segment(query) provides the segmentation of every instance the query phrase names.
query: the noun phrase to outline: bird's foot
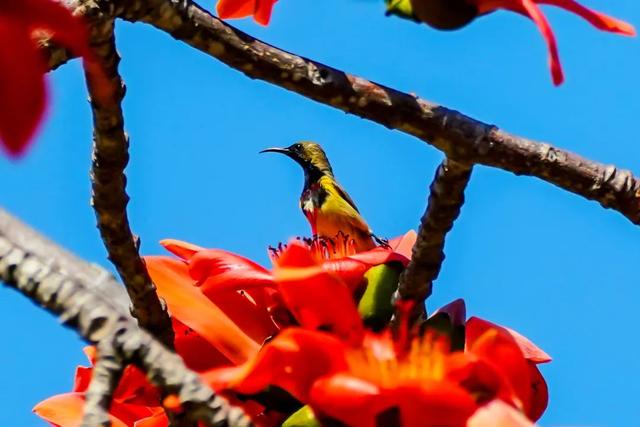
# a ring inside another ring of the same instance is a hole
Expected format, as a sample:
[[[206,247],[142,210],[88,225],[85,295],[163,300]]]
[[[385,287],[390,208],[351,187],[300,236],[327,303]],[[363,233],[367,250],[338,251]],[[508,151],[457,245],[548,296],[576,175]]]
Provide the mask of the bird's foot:
[[[389,246],[389,241],[388,239],[379,237],[374,234],[371,235],[377,245],[386,249],[391,249],[390,244]]]

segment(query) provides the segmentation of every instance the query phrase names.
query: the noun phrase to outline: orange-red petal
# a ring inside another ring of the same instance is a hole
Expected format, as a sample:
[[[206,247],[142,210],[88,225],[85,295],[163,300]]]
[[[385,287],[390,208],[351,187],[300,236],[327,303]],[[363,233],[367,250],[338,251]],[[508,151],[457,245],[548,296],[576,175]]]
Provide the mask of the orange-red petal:
[[[37,404],[33,410],[36,414],[45,420],[55,425],[65,427],[79,426],[82,420],[84,405],[84,398],[82,394],[78,393],[66,393],[49,398]],[[111,406],[109,417],[113,427],[127,427],[132,425],[138,420],[148,417],[154,413],[153,409],[142,406],[122,404],[114,401]]]
[[[193,286],[193,281],[188,275],[187,266],[184,262],[166,257],[144,257],[150,275],[157,288],[159,295],[165,300],[172,315],[206,339],[234,363],[242,363],[257,353],[260,346],[243,331],[216,305],[205,296],[198,288]]]
[[[336,275],[329,274],[316,264],[308,246],[295,241],[290,243],[285,251],[278,260],[278,264],[274,271],[274,276],[285,304],[301,325],[306,328],[327,330],[350,342],[357,343],[363,338],[364,329],[350,290]]]
[[[11,16],[3,16],[0,8],[0,76],[0,139],[1,145],[9,155],[17,156],[23,153],[29,141],[33,137],[44,114],[47,100],[47,93],[44,76],[45,70],[45,64],[42,55],[37,51],[28,28],[25,23],[13,20]]]
[[[202,287],[202,291],[209,295],[218,292],[232,290],[247,290],[255,288],[271,287],[275,286],[273,278],[270,272],[258,264],[242,256],[218,249],[206,249],[193,254],[189,260],[189,274]]]
[[[514,404],[528,414],[531,414],[532,398],[531,378],[528,361],[523,357],[522,352],[511,337],[495,329],[490,329],[485,332],[472,344],[466,348],[468,352],[478,357],[482,363],[486,363],[498,373],[501,381],[497,396],[501,399]]]
[[[399,425],[417,427],[463,427],[467,419],[476,410],[476,403],[468,392],[454,383],[429,381],[410,383],[391,388],[383,388],[348,374],[338,374],[318,380],[312,390],[310,403],[315,412],[334,418],[352,427],[375,427],[381,421],[387,425],[395,425],[398,420]],[[385,412],[392,420],[385,420]]]
[[[164,239],[159,242],[165,249],[182,259],[187,260],[200,251],[205,250],[205,248],[199,246],[191,243],[174,239]]]
[[[590,23],[596,28],[601,30],[618,34],[632,36],[636,35],[636,31],[633,25],[626,22],[591,9],[584,6],[574,0],[538,0],[538,3],[552,5],[564,9],[581,17]]]
[[[495,329],[504,335],[513,339],[520,349],[526,359],[536,363],[545,363],[552,360],[549,355],[524,336],[509,328],[501,326],[477,317],[472,317],[467,321],[465,333],[467,345],[472,345],[485,332],[490,329]]]
[[[296,328],[290,328],[283,331],[275,338],[263,347],[256,357],[251,361],[239,367],[213,370],[203,374],[204,379],[217,390],[231,389],[240,393],[249,394],[257,393],[270,385],[278,386],[304,402],[308,400],[308,393],[314,382],[321,377],[346,369],[346,360],[344,354],[344,343],[329,334]]]
[[[253,16],[255,21],[263,25],[268,25],[271,15],[273,6],[277,0],[220,0],[217,5],[217,13],[221,19],[241,18],[249,16]]]

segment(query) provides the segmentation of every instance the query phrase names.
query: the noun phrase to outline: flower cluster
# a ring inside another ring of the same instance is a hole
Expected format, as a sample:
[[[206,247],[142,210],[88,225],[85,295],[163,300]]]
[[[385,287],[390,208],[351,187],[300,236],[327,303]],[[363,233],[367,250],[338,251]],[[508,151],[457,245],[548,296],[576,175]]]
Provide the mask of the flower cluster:
[[[464,304],[460,299],[435,312],[423,323],[410,328],[403,315],[395,328],[388,326],[391,314],[388,305],[399,273],[406,264],[416,234],[412,232],[367,252],[354,253],[346,238],[344,244],[317,240],[295,240],[272,251],[273,267],[269,270],[241,256],[218,249],[207,249],[171,239],[161,243],[177,257],[145,257],[148,270],[171,314],[176,335],[175,347],[188,367],[200,373],[204,381],[248,413],[259,426],[321,425],[331,423],[360,427],[390,426],[481,427],[502,419],[500,426],[529,426],[541,416],[547,405],[547,388],[537,365],[551,359],[524,337],[511,330],[472,316],[467,321]],[[163,399],[135,367],[128,367],[116,392],[110,414],[114,426],[167,426],[166,412],[177,408]],[[92,368],[78,368],[72,393],[52,397],[37,405],[34,411],[55,426],[75,426],[81,419],[83,398]],[[383,268],[397,274],[371,274]],[[377,323],[366,322],[377,314]]]

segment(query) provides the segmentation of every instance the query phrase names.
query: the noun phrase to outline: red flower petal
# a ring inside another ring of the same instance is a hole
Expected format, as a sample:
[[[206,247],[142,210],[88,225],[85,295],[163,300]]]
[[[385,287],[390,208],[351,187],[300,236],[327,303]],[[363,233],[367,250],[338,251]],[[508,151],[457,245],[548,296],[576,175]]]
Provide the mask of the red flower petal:
[[[247,360],[258,351],[259,345],[243,332],[223,311],[192,285],[192,281],[187,272],[187,265],[183,262],[165,257],[144,257],[150,275],[157,288],[159,294],[166,302],[172,315],[206,339],[234,363],[241,363]]]
[[[500,374],[502,382],[497,397],[508,402],[513,402],[529,415],[532,404],[532,393],[529,363],[523,356],[521,351],[512,338],[496,329],[489,329],[467,348],[468,352],[476,356],[484,363],[489,365]]]
[[[51,33],[55,40],[69,49],[75,54],[79,56],[89,57],[88,33],[85,24],[79,17],[73,16],[70,10],[57,1],[45,0],[22,0],[16,3],[16,7],[9,7],[14,10],[16,15],[21,16],[23,22],[28,23],[31,29],[43,29]]]
[[[160,241],[161,245],[170,252],[182,259],[187,260],[197,253],[197,252],[205,250],[205,248],[186,242],[178,240],[172,239],[164,239]]]
[[[549,61],[553,82],[556,85],[560,85],[564,80],[562,68],[559,57],[556,39],[549,23],[537,5],[533,0],[520,0],[522,7],[527,15],[531,18],[538,27],[546,41],[549,55]]]
[[[542,33],[547,45],[549,53],[549,60],[554,84],[558,85],[562,83],[564,79],[559,57],[557,45],[553,32],[546,18],[539,9],[538,4],[547,4],[556,6],[578,15],[600,30],[626,35],[635,35],[635,29],[632,25],[617,19],[587,8],[573,0],[472,0],[480,14],[488,13],[500,8],[520,13],[532,19]]]
[[[134,427],[169,427],[168,419],[164,411],[162,411],[150,417],[142,419],[134,423]]]
[[[301,325],[307,328],[327,330],[335,333],[349,342],[357,343],[362,340],[364,329],[356,306],[350,291],[336,276],[323,271],[321,266],[317,266],[308,247],[300,242],[292,241],[278,260],[278,265],[273,272],[282,297],[287,307],[293,314]]]
[[[494,400],[485,406],[477,410],[467,423],[467,427],[535,427],[533,423],[527,419],[524,415],[511,406],[500,400]]]
[[[447,382],[425,382],[404,385],[397,387],[383,388],[346,374],[338,374],[317,381],[312,390],[311,397],[311,405],[316,412],[330,416],[352,427],[373,427],[379,424],[385,411],[391,411],[395,408],[399,409],[400,425],[416,427],[463,427],[467,419],[476,409],[476,405],[470,394],[455,384]],[[384,425],[394,425],[391,421]]]
[[[207,249],[195,253],[189,260],[189,275],[202,286],[202,291],[208,295],[216,292],[232,290],[246,290],[254,288],[273,287],[275,286],[271,273],[260,265],[244,257],[220,249]]]
[[[45,111],[47,96],[44,75],[46,68],[41,54],[37,51],[28,28],[24,23],[13,20],[9,17],[0,15],[0,79],[0,138],[2,145],[7,151],[9,155],[16,156],[22,154],[36,131]],[[0,8],[0,13],[5,12]]]
[[[204,379],[216,389],[232,389],[240,393],[251,394],[259,392],[269,385],[274,385],[282,388],[302,401],[307,401],[310,388],[317,379],[323,376],[346,369],[346,361],[344,357],[344,344],[339,340],[328,334],[296,328],[290,328],[285,330],[262,348],[255,359],[239,367],[214,370],[203,374]]]
[[[244,332],[256,342],[261,344],[268,338],[276,334],[278,330],[271,317],[266,307],[258,305],[251,301],[243,294],[233,291],[227,291],[225,292],[218,292],[209,296],[211,301],[217,306]]]
[[[632,36],[637,35],[634,26],[626,22],[596,11],[590,9],[573,0],[538,0],[539,3],[556,6],[578,15],[600,30],[625,35]]]
[[[455,326],[461,325],[465,325],[466,315],[466,307],[465,303],[463,299],[456,299],[450,303],[438,309],[432,313],[430,317],[432,317],[440,313],[444,313],[448,314],[452,324]]]
[[[253,15],[255,21],[265,26],[269,24],[273,6],[277,0],[220,0],[217,5],[217,13],[221,19],[241,18]]]
[[[200,372],[222,366],[227,366],[232,363],[218,350],[211,344],[197,333],[174,318],[173,320],[175,336],[174,344],[177,352],[183,359],[186,365],[191,369]]]
[[[466,324],[466,339],[467,345],[472,345],[486,331],[493,328],[512,338],[520,348],[525,358],[535,363],[545,363],[552,360],[550,356],[528,339],[517,332],[509,328],[497,325],[486,320],[476,317],[471,317]]]
[[[37,404],[33,410],[38,416],[55,425],[66,427],[80,425],[83,417],[84,397],[79,393],[66,393],[49,398]],[[131,408],[113,401],[110,413],[110,418],[112,423],[112,427],[127,427],[133,424],[137,420],[151,415],[151,411],[145,407]]]
[[[536,365],[530,362],[529,365],[531,392],[531,406],[528,415],[534,421],[539,419],[547,408],[549,397],[547,383]]]
[[[411,259],[412,255],[412,250],[414,245],[417,238],[417,234],[414,230],[410,230],[402,236],[389,240],[389,245],[393,250],[395,252],[403,256],[408,259]]]
[[[71,390],[74,392],[84,392],[87,390],[91,380],[93,368],[89,367],[78,366],[75,373],[73,389]]]

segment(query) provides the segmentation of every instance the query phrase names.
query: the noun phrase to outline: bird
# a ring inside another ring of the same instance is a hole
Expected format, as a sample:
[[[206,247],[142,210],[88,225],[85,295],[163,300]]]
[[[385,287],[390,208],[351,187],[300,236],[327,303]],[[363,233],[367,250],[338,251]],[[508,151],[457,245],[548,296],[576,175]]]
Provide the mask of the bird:
[[[372,249],[378,244],[384,245],[385,241],[374,234],[360,213],[353,200],[335,178],[332,168],[324,151],[318,143],[306,141],[302,141],[285,148],[270,148],[260,151],[260,153],[274,152],[283,154],[291,158],[301,166],[304,172],[304,184],[300,200],[300,207],[311,226],[312,233],[319,238],[332,241],[340,236],[346,236],[353,244],[356,253]]]

